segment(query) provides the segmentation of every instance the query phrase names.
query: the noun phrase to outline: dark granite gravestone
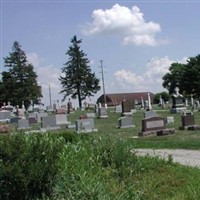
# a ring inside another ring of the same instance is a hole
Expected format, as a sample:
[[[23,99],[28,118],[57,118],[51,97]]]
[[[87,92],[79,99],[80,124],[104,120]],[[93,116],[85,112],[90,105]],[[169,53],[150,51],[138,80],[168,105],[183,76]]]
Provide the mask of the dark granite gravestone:
[[[185,111],[181,117],[181,122],[182,126],[178,129],[183,130],[198,130],[200,129],[200,125],[195,125],[195,119],[193,113],[189,111],[186,112]]]
[[[165,118],[163,117],[158,116],[155,116],[151,117],[142,119],[142,131],[137,135],[141,136],[145,136],[152,135],[162,136],[172,134],[176,131],[175,130],[174,128],[166,128],[165,125]]]
[[[33,124],[37,123],[37,119],[34,117],[28,117],[28,120],[30,125]]]
[[[176,88],[175,89],[174,95],[173,93],[171,97],[172,102],[172,106],[170,112],[173,113],[177,113],[182,112],[186,110],[186,108],[184,104],[184,100],[183,95],[182,96],[179,92],[179,90],[180,89]]]
[[[165,122],[164,117],[156,116],[153,117],[142,119],[142,132],[154,131],[157,130],[164,129],[165,127]]]
[[[128,116],[133,114],[133,110],[135,109],[135,104],[134,100],[130,101],[122,101],[121,106],[122,104],[122,115],[124,116]]]

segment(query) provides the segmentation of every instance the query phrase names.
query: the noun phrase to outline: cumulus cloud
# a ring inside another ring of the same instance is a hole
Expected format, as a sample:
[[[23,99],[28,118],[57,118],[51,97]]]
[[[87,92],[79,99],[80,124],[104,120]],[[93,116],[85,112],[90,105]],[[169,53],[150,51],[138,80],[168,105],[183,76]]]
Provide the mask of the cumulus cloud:
[[[120,6],[119,4],[115,4],[111,9],[101,10],[103,9],[98,9],[93,11],[92,16],[93,22],[89,23],[83,28],[83,32],[88,35],[91,35],[101,33],[105,33],[118,34],[122,35],[124,44],[128,44],[131,43],[137,45],[145,45],[154,46],[160,44],[161,41],[156,40],[155,35],[162,30],[159,24],[151,21],[146,22],[143,14],[137,6],[133,6],[132,9],[124,6]]]
[[[27,59],[29,63],[33,64],[34,68],[34,71],[37,73],[38,77],[38,83],[42,88],[42,92],[43,96],[42,101],[45,105],[49,105],[50,104],[49,93],[49,87],[51,88],[51,92],[52,102],[57,100],[61,101],[62,97],[59,93],[61,90],[61,85],[59,80],[57,79],[59,78],[61,74],[61,70],[51,65],[42,66],[42,61],[36,53],[28,53],[27,55]]]
[[[128,92],[134,92],[132,91],[139,92],[144,91],[159,92],[165,90],[162,86],[162,77],[169,71],[169,67],[170,67],[172,63],[177,62],[181,63],[185,63],[187,59],[186,57],[183,58],[178,61],[172,60],[167,56],[161,58],[157,57],[152,58],[147,64],[146,63],[145,70],[146,72],[142,74],[135,74],[134,72],[127,70],[123,69],[115,72],[114,75],[115,79],[113,83],[111,84],[113,88],[109,88],[111,92],[112,90],[119,93],[119,91]],[[118,91],[115,90],[116,87]]]

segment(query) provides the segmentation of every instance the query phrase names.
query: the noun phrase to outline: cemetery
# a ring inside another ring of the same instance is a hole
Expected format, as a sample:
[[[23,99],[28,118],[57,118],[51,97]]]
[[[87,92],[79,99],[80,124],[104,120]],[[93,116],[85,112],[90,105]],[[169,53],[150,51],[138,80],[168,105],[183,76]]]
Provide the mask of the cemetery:
[[[89,192],[88,192],[94,199],[96,194],[115,199],[121,195],[123,199],[134,199],[138,196],[138,191],[142,192],[141,185],[146,188],[145,192],[141,195],[143,199],[151,199],[156,195],[161,199],[171,198],[170,190],[179,195],[179,191],[183,188],[182,194],[185,197],[192,194],[187,184],[193,185],[193,189],[196,190],[200,187],[199,178],[199,168],[187,167],[173,162],[171,155],[164,159],[158,157],[152,158],[148,156],[144,158],[136,153],[138,148],[161,149],[200,149],[200,112],[189,105],[181,111],[175,112],[171,112],[172,107],[168,103],[163,106],[152,104],[147,101],[141,107],[141,104],[135,104],[127,100],[118,105],[106,108],[102,105],[96,105],[89,109],[70,109],[66,106],[62,106],[44,110],[38,109],[34,109],[24,110],[24,108],[0,109],[0,136],[3,152],[8,150],[14,153],[19,158],[17,160],[12,158],[13,168],[9,173],[9,177],[14,177],[23,176],[23,183],[19,184],[19,188],[14,191],[10,188],[10,194],[16,195],[16,190],[21,191],[21,186],[25,187],[23,193],[18,192],[18,199],[23,199],[25,194],[30,197],[41,192],[38,188],[45,188],[42,190],[48,191],[48,189],[53,188],[53,195],[57,197],[67,199],[71,193],[67,190],[73,191],[77,199],[82,199],[89,186]],[[61,196],[59,192],[55,192],[58,185],[63,192]],[[28,184],[30,181],[34,182],[34,187],[29,188]],[[113,195],[113,183],[118,190]],[[162,194],[163,187],[168,187],[168,191]],[[172,182],[177,182],[176,187],[171,187]],[[54,179],[55,174],[63,179]],[[48,182],[49,178],[54,181],[52,185]],[[19,172],[27,171],[28,169],[29,173],[19,174]],[[128,189],[128,185],[134,185],[134,188]],[[180,180],[185,180],[185,183],[178,184]],[[16,142],[19,143],[21,147],[12,144]],[[196,198],[200,196],[196,193],[192,193]],[[19,170],[15,172],[15,166],[18,166]],[[32,173],[39,174],[33,178]],[[22,159],[25,166],[20,165]],[[95,194],[90,193],[95,188]],[[31,169],[29,163],[33,163]],[[46,185],[41,183],[48,181]],[[39,162],[37,158],[42,158]],[[159,186],[158,182],[163,182]],[[94,187],[94,185],[99,185],[99,187]],[[154,185],[158,185],[156,190]],[[57,163],[63,163],[58,166]],[[75,176],[79,173],[79,177]],[[141,181],[146,184],[144,186]]]
[[[175,94],[172,95],[172,105],[168,104],[163,107],[162,99],[160,100],[159,105],[152,105],[150,97],[148,97],[149,93],[147,95],[147,103],[142,102],[143,98],[141,98],[141,103],[137,104],[132,100],[123,100],[117,106],[105,107],[100,103],[93,106],[92,109],[73,110],[70,100],[66,105],[57,106],[55,102],[51,111],[47,105],[47,110],[40,110],[37,105],[31,109],[25,110],[22,103],[22,108],[16,107],[15,109],[9,102],[8,105],[4,104],[0,111],[0,123],[8,125],[15,129],[34,131],[36,130],[41,132],[53,130],[63,130],[76,133],[85,132],[85,133],[92,132],[97,132],[101,134],[105,131],[109,131],[114,134],[120,132],[120,129],[124,128],[124,136],[129,135],[129,137],[138,135],[140,137],[154,135],[165,135],[178,133],[182,130],[199,130],[200,124],[199,116],[200,112],[198,110],[194,110],[194,106],[191,104],[186,106],[183,101],[182,97],[176,88]],[[84,131],[81,131],[81,126],[83,126]]]

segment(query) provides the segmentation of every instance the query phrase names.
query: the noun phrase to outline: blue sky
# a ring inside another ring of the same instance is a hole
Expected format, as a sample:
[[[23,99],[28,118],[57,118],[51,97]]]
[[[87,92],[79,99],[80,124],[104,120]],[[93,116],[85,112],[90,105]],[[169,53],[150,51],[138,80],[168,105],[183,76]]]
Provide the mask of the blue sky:
[[[155,93],[165,91],[162,87],[162,77],[167,71],[172,62],[185,62],[188,57],[194,57],[200,53],[200,1],[94,1],[47,1],[43,0],[27,1],[19,1],[1,0],[1,53],[0,51],[1,71],[7,70],[3,66],[3,58],[9,55],[14,41],[18,41],[27,55],[28,60],[33,64],[38,75],[38,81],[42,88],[44,97],[43,101],[47,106],[49,103],[49,98],[48,89],[50,84],[52,93],[52,100],[61,100],[63,96],[58,94],[61,88],[58,78],[61,74],[61,69],[67,60],[66,53],[70,44],[71,38],[75,35],[82,40],[81,48],[86,53],[88,58],[91,62],[91,68],[98,78],[101,79],[100,67],[100,60],[104,61],[106,93],[131,92],[142,92],[149,91]],[[94,103],[97,97],[102,94],[102,90],[91,99]]]

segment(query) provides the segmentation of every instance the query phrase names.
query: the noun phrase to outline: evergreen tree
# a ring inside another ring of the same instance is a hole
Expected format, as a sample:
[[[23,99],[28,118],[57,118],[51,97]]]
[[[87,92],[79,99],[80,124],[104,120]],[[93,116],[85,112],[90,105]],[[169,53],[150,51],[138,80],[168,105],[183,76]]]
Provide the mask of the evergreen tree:
[[[60,93],[64,94],[63,100],[65,100],[69,95],[73,99],[78,99],[80,109],[82,106],[82,100],[83,100],[88,96],[93,96],[99,89],[100,91],[99,81],[100,80],[95,77],[95,73],[92,73],[89,65],[89,61],[86,54],[80,49],[80,45],[82,41],[83,40],[78,40],[76,36],[74,36],[71,41],[72,44],[66,54],[69,58],[67,62],[62,69],[62,74],[59,79],[61,81],[62,89]]]
[[[26,108],[30,105],[30,102],[32,99],[33,103],[38,103],[38,102],[42,96],[41,91],[41,87],[38,85],[37,80],[37,74],[34,72],[33,65],[27,62],[27,60],[25,52],[21,49],[19,42],[15,41],[12,48],[12,52],[5,58],[4,59],[5,65],[8,69],[8,71],[6,71],[2,72],[2,80],[0,83],[0,99],[2,102],[6,102],[10,101],[12,105],[16,106],[17,105],[21,106],[23,101]]]

